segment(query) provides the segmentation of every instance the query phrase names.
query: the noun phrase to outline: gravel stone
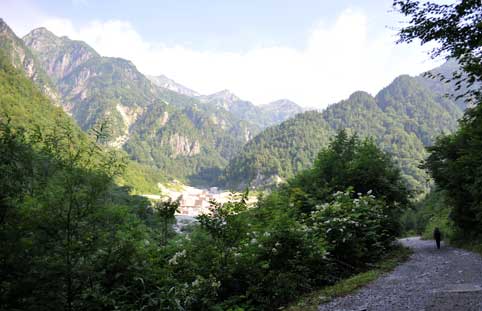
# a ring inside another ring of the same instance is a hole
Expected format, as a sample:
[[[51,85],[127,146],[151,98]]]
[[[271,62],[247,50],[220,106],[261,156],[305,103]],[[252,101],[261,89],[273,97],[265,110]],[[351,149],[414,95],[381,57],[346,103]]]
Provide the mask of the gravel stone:
[[[421,240],[418,236],[399,240],[402,244],[411,248],[414,252],[408,261],[402,264],[390,273],[369,284],[357,292],[347,296],[338,298],[328,303],[319,306],[319,311],[396,311],[403,310],[426,311],[482,311],[482,259],[478,254],[442,245],[440,250],[436,249],[434,241]]]

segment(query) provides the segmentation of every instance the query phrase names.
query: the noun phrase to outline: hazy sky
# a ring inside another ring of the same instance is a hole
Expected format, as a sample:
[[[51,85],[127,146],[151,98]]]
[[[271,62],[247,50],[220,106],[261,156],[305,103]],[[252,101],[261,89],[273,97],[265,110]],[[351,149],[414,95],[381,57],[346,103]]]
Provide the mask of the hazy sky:
[[[417,44],[396,46],[396,28],[400,26],[401,16],[391,10],[392,0],[369,0],[365,1],[331,0],[165,0],[108,1],[89,0],[0,0],[0,15],[20,37],[35,27],[45,26],[56,34],[85,41],[103,55],[127,58],[135,64],[142,73],[153,75],[163,74],[203,94],[229,89],[242,98],[261,105],[281,98],[288,98],[304,106],[321,108],[345,98],[358,89],[374,94],[389,83],[398,75],[406,73],[414,75],[436,66],[440,61],[436,63],[427,56],[428,47],[421,47]]]

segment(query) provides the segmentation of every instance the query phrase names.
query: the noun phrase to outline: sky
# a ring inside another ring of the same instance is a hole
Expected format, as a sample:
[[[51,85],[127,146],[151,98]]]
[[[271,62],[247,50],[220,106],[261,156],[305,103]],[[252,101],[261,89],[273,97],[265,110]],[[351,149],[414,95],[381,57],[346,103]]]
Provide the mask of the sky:
[[[366,91],[374,95],[400,74],[417,75],[440,64],[442,60],[432,60],[428,55],[430,48],[415,42],[411,44],[396,44],[398,30],[404,18],[391,8],[392,0],[295,0],[102,0],[0,0],[0,15],[20,37],[36,27],[45,27],[57,35],[87,42],[103,56],[120,57],[131,60],[142,73],[149,75],[165,75],[202,94],[210,94],[227,88],[241,98],[257,104],[265,104],[285,97],[303,106],[320,109],[344,99],[357,90]]]

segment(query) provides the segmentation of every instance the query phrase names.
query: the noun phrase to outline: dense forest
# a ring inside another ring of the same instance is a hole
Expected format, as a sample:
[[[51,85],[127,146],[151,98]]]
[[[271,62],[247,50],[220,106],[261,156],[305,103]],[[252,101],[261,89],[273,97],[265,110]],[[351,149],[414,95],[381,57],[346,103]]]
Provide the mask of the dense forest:
[[[421,77],[401,76],[375,96],[360,92],[322,112],[306,112],[262,132],[247,144],[238,156],[227,146],[238,143],[239,137],[222,140],[230,127],[207,130],[214,120],[208,109],[218,109],[185,96],[175,109],[162,98],[152,95],[157,104],[140,103],[128,109],[147,109],[132,136],[139,151],[118,148],[114,142],[123,135],[118,127],[126,124],[105,122],[106,107],[117,111],[117,100],[136,101],[162,90],[130,92],[131,88],[149,87],[141,76],[124,89],[122,80],[107,78],[120,73],[138,75],[136,69],[124,60],[102,58],[84,46],[92,57],[71,73],[77,74],[92,63],[102,64],[101,79],[92,79],[86,95],[76,94],[67,103],[64,91],[55,89],[65,77],[51,78],[50,67],[43,69],[44,59],[33,53],[0,21],[0,276],[0,310],[277,310],[304,294],[366,270],[397,249],[395,239],[409,230],[431,234],[433,227],[440,227],[451,241],[479,243],[482,238],[482,121],[480,83],[482,79],[481,21],[482,15],[480,1],[463,0],[451,5],[423,4],[410,0],[396,1],[393,7],[410,18],[408,25],[400,30],[400,43],[421,39],[423,44],[434,41],[440,45],[433,52],[434,57],[444,55],[451,62],[431,74],[449,82],[444,86]],[[171,200],[154,201],[135,195],[131,186],[148,189],[167,173],[144,165],[164,168],[154,160],[165,159],[164,165],[184,165],[172,153],[180,150],[167,148],[155,159],[155,151],[166,143],[164,134],[183,142],[183,130],[194,134],[198,142],[216,138],[221,145],[192,145],[179,151],[199,155],[193,168],[186,168],[185,174],[207,174],[202,178],[214,178],[219,171],[231,156],[235,158],[224,172],[225,181],[246,185],[251,181],[278,183],[271,176],[282,176],[286,181],[259,195],[257,202],[248,203],[248,193],[234,193],[227,203],[211,201],[211,212],[197,217],[197,222],[178,234],[172,227],[180,202]],[[415,201],[421,191],[430,188],[422,183],[427,176],[433,178],[432,191],[422,200]],[[93,121],[87,127],[73,115],[85,108]],[[95,89],[102,91],[98,101],[91,97]],[[440,91],[454,92],[456,98],[447,98]],[[172,103],[180,95],[166,91]],[[124,118],[127,110],[119,109],[118,121]],[[448,67],[457,70],[450,78]]]
[[[318,150],[326,145],[330,137],[342,128],[363,137],[373,137],[378,145],[393,156],[413,190],[423,193],[429,190],[428,176],[418,165],[427,155],[424,146],[430,146],[438,135],[455,131],[458,118],[462,117],[462,111],[454,99],[447,98],[444,93],[436,93],[434,88],[443,83],[439,81],[423,82],[428,78],[400,76],[374,97],[365,92],[355,92],[348,99],[332,105],[321,113],[308,111],[278,125],[265,130],[245,145],[240,153],[232,159],[224,172],[224,180],[227,186],[242,188],[250,185],[255,187],[273,185],[277,179],[273,175],[286,179],[312,165]],[[446,69],[444,64],[439,70]]]
[[[444,97],[456,86],[428,78],[400,76],[374,97],[363,92],[356,92],[346,100],[332,105],[321,113],[310,111],[289,119],[302,111],[297,105],[287,100],[282,100],[263,106],[256,106],[225,90],[211,95],[189,96],[158,86],[138,71],[132,63],[126,60],[101,56],[86,43],[56,36],[44,27],[32,31],[21,40],[8,29],[4,31],[5,36],[16,48],[8,50],[15,56],[18,47],[31,54],[36,69],[49,79],[39,86],[54,85],[58,88],[57,98],[60,105],[72,115],[85,132],[104,120],[108,120],[110,133],[109,144],[124,150],[132,160],[159,170],[158,182],[170,178],[175,178],[189,184],[227,187],[241,189],[249,185],[262,188],[283,181],[311,165],[320,148],[325,146],[337,130],[346,129],[363,137],[373,136],[380,147],[393,155],[412,188],[422,193],[428,191],[427,176],[417,165],[426,155],[424,147],[430,145],[438,134],[454,130],[464,108],[464,102]],[[432,72],[450,72],[456,65],[451,61]],[[285,124],[275,125],[285,120]]]

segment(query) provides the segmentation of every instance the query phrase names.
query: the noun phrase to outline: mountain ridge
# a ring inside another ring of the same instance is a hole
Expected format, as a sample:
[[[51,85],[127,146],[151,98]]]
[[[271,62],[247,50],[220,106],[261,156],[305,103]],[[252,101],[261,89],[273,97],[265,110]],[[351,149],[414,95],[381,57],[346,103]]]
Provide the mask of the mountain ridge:
[[[411,188],[419,192],[427,191],[426,174],[418,166],[426,155],[425,146],[430,145],[437,135],[455,130],[458,118],[462,116],[462,111],[454,101],[434,92],[426,85],[419,81],[420,77],[411,77],[407,75],[400,75],[374,96],[364,91],[356,91],[346,99],[329,106],[321,112],[311,111],[296,115],[294,118],[263,131],[246,144],[238,155],[230,161],[223,173],[225,186],[237,189],[241,189],[249,185],[256,187],[271,187],[274,180],[286,179],[309,167],[316,158],[317,152],[326,145],[335,132],[343,129],[351,133],[356,133],[363,137],[372,137],[383,150],[391,154],[399,165]]]

